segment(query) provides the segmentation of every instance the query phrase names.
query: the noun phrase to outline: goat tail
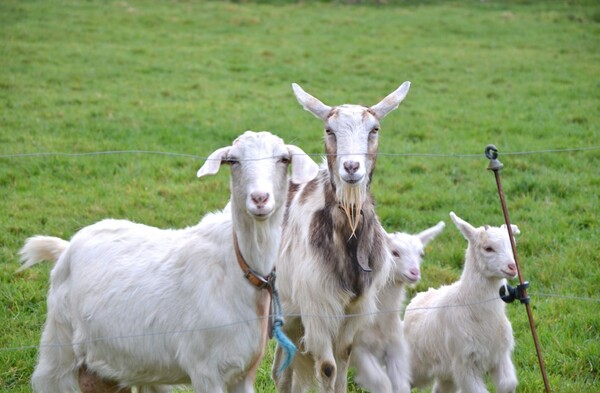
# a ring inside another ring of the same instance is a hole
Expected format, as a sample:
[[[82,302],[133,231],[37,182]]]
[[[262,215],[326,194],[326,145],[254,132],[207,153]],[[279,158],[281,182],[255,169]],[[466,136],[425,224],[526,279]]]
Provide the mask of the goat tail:
[[[69,242],[57,237],[45,236],[35,236],[26,240],[24,247],[20,250],[19,254],[21,259],[22,265],[17,271],[18,272],[22,271],[30,267],[43,261],[47,261],[56,262],[64,251],[69,246]]]

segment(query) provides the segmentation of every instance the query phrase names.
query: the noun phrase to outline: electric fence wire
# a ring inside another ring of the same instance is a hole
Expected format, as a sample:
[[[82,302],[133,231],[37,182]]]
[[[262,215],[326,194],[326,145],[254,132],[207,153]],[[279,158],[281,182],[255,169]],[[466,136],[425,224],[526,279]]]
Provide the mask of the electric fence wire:
[[[197,159],[208,160],[208,157],[193,154],[147,150],[109,150],[107,151],[98,151],[74,153],[54,152],[36,152],[26,153],[0,154],[0,159],[30,158],[45,157],[76,157],[97,156],[120,155],[128,155],[132,154],[143,155],[156,155],[191,158]],[[428,157],[451,158],[481,158],[484,154],[454,153],[384,153],[380,152],[377,156],[384,157]],[[503,152],[503,155],[530,155],[556,153],[562,153],[600,150],[600,146],[591,146],[587,147],[580,147],[556,149],[550,149],[512,152]],[[318,157],[326,157],[325,153],[308,153],[309,156]],[[259,160],[272,158],[274,157],[265,157],[251,160]]]
[[[269,315],[264,317],[259,317],[246,320],[242,320],[229,323],[201,328],[172,331],[149,333],[114,336],[100,337],[86,341],[87,343],[130,339],[143,339],[171,335],[195,333],[200,331],[219,330],[229,328],[242,327],[250,323],[253,323],[265,318],[270,318],[273,316]],[[329,318],[346,319],[383,314],[396,313],[401,314],[403,309],[394,309],[392,310],[381,310],[370,313],[360,313],[337,315],[313,314],[284,314],[283,317],[324,318]],[[428,307],[413,307],[404,309],[404,314],[414,311],[467,307],[471,307],[495,301],[501,301],[500,297],[496,297],[471,303],[442,306]],[[0,352],[21,351],[37,349],[41,347],[54,347],[69,346],[83,344],[83,342],[78,343],[61,343],[41,345],[30,345],[15,347],[0,347]],[[547,297],[570,300],[594,302],[600,302],[600,298],[595,298],[544,293],[528,293],[532,296]]]

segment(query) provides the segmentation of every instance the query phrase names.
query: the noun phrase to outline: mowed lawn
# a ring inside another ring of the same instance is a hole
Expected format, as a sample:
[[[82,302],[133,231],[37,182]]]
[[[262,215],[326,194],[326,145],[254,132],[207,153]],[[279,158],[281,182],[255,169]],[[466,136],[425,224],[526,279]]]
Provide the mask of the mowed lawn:
[[[488,143],[497,145],[503,165],[501,177],[512,222],[521,229],[517,245],[524,279],[530,282],[531,303],[552,392],[598,392],[600,385],[600,3],[593,1],[385,1],[380,4],[370,1],[29,1],[3,0],[0,6],[0,392],[28,392],[46,312],[46,300],[51,264],[43,264],[18,274],[19,250],[27,237],[40,233],[68,238],[83,227],[106,217],[123,218],[163,228],[181,228],[197,223],[204,213],[224,207],[228,198],[228,170],[200,181],[195,175],[206,156],[246,130],[268,130],[322,159],[322,123],[299,106],[290,89],[294,81],[329,105],[348,103],[373,105],[408,79],[413,85],[404,103],[382,121],[378,162],[372,187],[380,217],[387,230],[417,232],[444,219],[447,228],[427,249],[421,282],[409,294],[455,281],[460,275],[466,243],[447,215],[451,210],[475,225],[504,223],[495,182],[483,152]],[[544,387],[524,306],[516,303],[507,306],[516,341],[514,359],[520,383],[517,392],[542,392]],[[272,342],[255,384],[257,392],[275,392],[270,373]],[[350,379],[349,392],[361,392]]]

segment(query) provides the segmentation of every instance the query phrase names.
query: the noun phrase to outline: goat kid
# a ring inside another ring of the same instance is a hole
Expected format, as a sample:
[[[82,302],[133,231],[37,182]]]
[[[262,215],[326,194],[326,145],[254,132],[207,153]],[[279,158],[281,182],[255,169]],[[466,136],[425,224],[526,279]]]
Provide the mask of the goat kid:
[[[355,337],[352,347],[351,360],[351,366],[356,368],[355,381],[361,386],[371,392],[386,393],[410,393],[410,371],[409,356],[410,346],[404,338],[402,320],[400,316],[404,303],[406,285],[416,284],[421,279],[420,268],[424,255],[424,249],[433,239],[443,231],[445,223],[441,221],[434,226],[416,234],[397,232],[388,234],[388,246],[392,254],[394,263],[393,270],[393,280],[387,283],[379,294],[379,312],[371,323],[360,330]]]
[[[460,280],[450,285],[420,293],[412,299],[406,309],[403,332],[411,347],[411,370],[414,387],[424,387],[434,380],[433,393],[453,392],[488,393],[485,383],[485,373],[490,373],[497,393],[514,393],[517,385],[516,373],[511,357],[514,345],[512,326],[505,313],[505,304],[499,297],[499,288],[509,279],[516,277],[517,271],[506,226],[496,227],[487,226],[476,228],[451,212],[450,216],[468,243],[463,271]],[[512,233],[519,234],[518,228],[513,224]]]
[[[288,184],[288,165],[292,164],[291,183],[304,183],[316,177],[318,166],[300,149],[267,132],[246,131],[229,146],[214,151],[198,172],[198,177],[216,174],[223,162],[231,166],[231,201],[224,211],[207,214],[196,226],[178,230],[166,230],[121,220],[104,220],[82,229],[68,242],[57,238],[35,237],[28,240],[20,253],[27,268],[45,259],[58,260],[51,274],[47,318],[42,337],[38,363],[32,378],[35,392],[52,393],[78,392],[81,382],[115,381],[101,385],[116,387],[140,386],[143,391],[160,391],[160,385],[191,384],[196,392],[252,392],[255,375],[265,350],[270,296],[268,292],[250,284],[241,270],[242,261],[258,276],[267,277],[271,274],[279,246]],[[83,381],[77,377],[83,371]]]

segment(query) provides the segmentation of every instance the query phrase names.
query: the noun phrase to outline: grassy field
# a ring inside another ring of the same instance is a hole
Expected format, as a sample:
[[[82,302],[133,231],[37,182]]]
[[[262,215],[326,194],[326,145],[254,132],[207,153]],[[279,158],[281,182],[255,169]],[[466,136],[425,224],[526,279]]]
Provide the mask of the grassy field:
[[[511,218],[521,228],[518,247],[524,278],[531,282],[532,307],[553,392],[597,392],[600,388],[600,4],[593,1],[398,1],[376,2],[316,1],[1,1],[0,8],[0,392],[28,392],[45,315],[50,265],[41,265],[17,275],[18,251],[27,237],[38,233],[68,238],[81,228],[107,217],[124,218],[160,227],[183,227],[195,224],[205,212],[225,206],[228,195],[228,172],[198,181],[194,175],[210,151],[229,143],[246,129],[271,131],[318,157],[322,150],[321,123],[297,104],[290,87],[293,81],[331,106],[348,102],[373,105],[407,79],[413,86],[402,106],[382,121],[380,155],[372,188],[379,215],[388,230],[419,231],[443,219],[449,226],[428,248],[422,281],[413,291],[449,283],[459,277],[466,243],[447,215],[452,210],[475,225],[503,223],[495,182],[482,151],[489,142],[497,145],[505,168],[501,173]],[[515,331],[516,346],[514,357],[520,383],[518,392],[542,392],[543,386],[524,306],[512,304],[507,309]],[[268,354],[258,376],[257,392],[274,392]],[[350,392],[361,391],[351,383]]]

